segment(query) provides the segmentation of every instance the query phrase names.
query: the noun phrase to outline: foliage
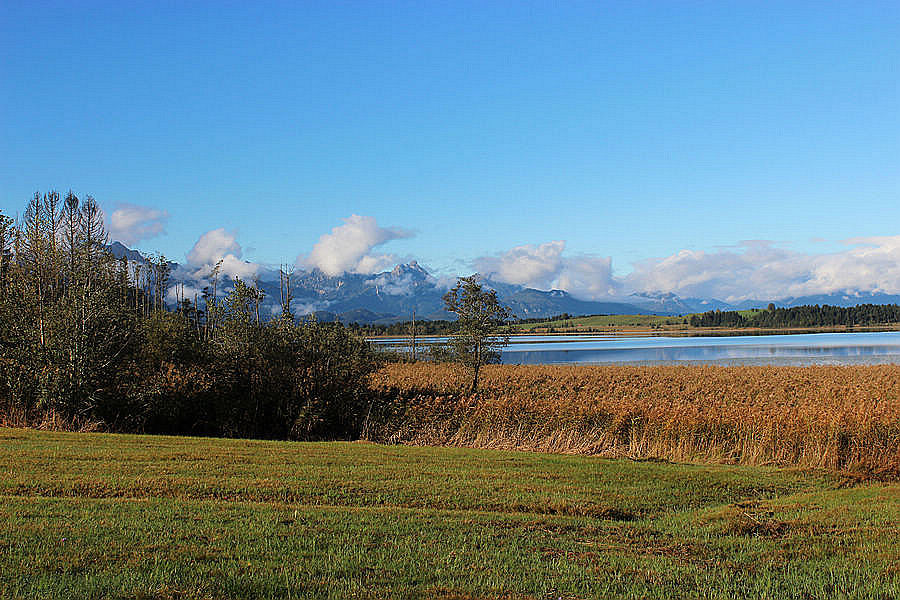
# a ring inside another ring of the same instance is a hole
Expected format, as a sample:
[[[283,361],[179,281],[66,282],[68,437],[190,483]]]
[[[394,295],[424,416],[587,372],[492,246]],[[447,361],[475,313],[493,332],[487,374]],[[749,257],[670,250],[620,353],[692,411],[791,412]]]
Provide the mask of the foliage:
[[[111,430],[275,438],[358,437],[371,409],[366,377],[374,367],[371,348],[361,336],[341,327],[285,318],[262,323],[258,314],[263,292],[235,277],[225,297],[218,296],[219,270],[215,268],[204,309],[181,297],[172,311],[168,306],[170,282],[169,264],[162,255],[143,261],[115,260],[108,251],[102,212],[93,197],[82,201],[70,192],[61,203],[59,193],[52,192],[32,198],[19,225],[0,214],[0,420],[24,425],[50,421],[77,427],[96,422]]]
[[[458,278],[457,284],[443,296],[446,310],[457,315],[458,332],[452,337],[448,348],[456,360],[470,368],[472,372],[471,392],[477,392],[480,368],[486,364],[499,363],[501,349],[508,344],[508,334],[502,327],[512,316],[508,308],[500,304],[495,290],[485,289],[478,281],[478,274],[470,276]]]
[[[27,420],[39,414],[52,414],[70,422],[101,418],[116,420],[115,378],[136,352],[139,325],[137,315],[126,307],[129,291],[124,281],[122,266],[105,251],[106,236],[97,204],[90,196],[82,203],[70,193],[62,206],[58,193],[36,194],[27,207],[22,224],[7,230],[12,242],[7,252],[3,277],[0,283],[0,345],[4,350],[0,378],[0,411],[16,414]]]
[[[745,313],[734,311],[712,311],[690,316],[690,325],[694,327],[755,327],[766,328],[875,325],[893,323],[900,323],[900,305],[883,305],[865,304],[849,307],[809,305],[787,308],[777,308],[771,303],[767,310]]]
[[[413,321],[404,321],[390,324],[367,324],[351,323],[347,326],[358,331],[367,337],[384,336],[406,336],[412,332]],[[458,328],[456,321],[446,320],[420,320],[415,321],[415,328],[417,335],[445,335],[455,333]]]

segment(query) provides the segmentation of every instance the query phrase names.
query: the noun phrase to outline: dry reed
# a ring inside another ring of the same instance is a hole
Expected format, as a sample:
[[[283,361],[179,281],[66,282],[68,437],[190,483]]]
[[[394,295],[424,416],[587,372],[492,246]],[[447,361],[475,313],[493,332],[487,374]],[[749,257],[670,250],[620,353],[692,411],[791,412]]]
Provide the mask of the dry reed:
[[[62,431],[88,433],[105,431],[105,427],[100,421],[89,419],[66,419],[57,412],[52,410],[28,412],[20,409],[6,409],[0,411],[0,428],[24,428],[48,431]]]
[[[452,364],[390,364],[372,375],[372,387],[394,402],[373,438],[382,441],[428,445],[447,445],[665,459],[679,461],[790,465],[856,471],[894,479],[900,475],[900,366],[729,367],[711,366],[492,366],[486,369],[478,395],[465,394],[467,373]]]

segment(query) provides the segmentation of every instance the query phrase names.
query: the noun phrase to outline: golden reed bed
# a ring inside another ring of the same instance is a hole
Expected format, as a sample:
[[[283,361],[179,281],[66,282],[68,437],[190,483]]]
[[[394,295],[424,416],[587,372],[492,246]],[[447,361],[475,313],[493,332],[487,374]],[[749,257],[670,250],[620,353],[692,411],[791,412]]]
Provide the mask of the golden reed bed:
[[[467,395],[467,372],[454,365],[420,363],[387,365],[373,375],[372,386],[386,397],[396,399],[370,437],[382,441],[430,445],[452,445],[691,461],[791,465],[846,470],[893,478],[900,476],[900,366],[807,367],[627,366],[490,366],[485,369],[479,394]]]

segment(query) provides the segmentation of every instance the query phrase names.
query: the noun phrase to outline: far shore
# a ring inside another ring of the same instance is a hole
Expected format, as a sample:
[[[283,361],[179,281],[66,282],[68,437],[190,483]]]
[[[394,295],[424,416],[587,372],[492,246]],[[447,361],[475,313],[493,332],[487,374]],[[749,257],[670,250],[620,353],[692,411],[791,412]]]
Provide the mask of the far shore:
[[[509,334],[511,338],[540,335],[545,336],[599,335],[629,337],[721,337],[811,334],[824,333],[868,333],[900,331],[900,323],[871,326],[843,326],[792,328],[701,328],[685,327],[681,328],[651,327],[630,327],[626,328],[614,326],[605,328],[591,327],[554,328],[550,331],[539,329],[524,331],[514,331]],[[378,335],[367,338],[373,340],[411,338],[411,335]],[[419,340],[439,339],[452,334],[440,334],[436,335],[416,335]]]

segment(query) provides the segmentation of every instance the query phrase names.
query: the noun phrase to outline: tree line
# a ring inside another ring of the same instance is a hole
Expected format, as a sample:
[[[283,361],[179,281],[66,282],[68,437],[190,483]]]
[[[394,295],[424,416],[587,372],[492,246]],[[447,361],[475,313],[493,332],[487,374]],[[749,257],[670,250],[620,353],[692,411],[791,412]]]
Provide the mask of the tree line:
[[[348,327],[369,337],[382,336],[410,336],[414,330],[416,335],[431,335],[435,336],[456,335],[460,333],[460,322],[456,320],[430,319],[413,321],[409,320],[386,324],[373,324],[349,323]],[[555,316],[546,317],[516,318],[512,316],[503,322],[510,326],[526,324],[561,321],[579,317],[567,313],[563,313]]]
[[[787,308],[770,305],[768,309],[756,311],[746,315],[736,311],[710,311],[691,316],[689,322],[692,327],[748,327],[771,328],[802,327],[854,326],[870,326],[883,324],[900,323],[900,305],[893,304],[889,305],[864,304],[848,307],[825,305],[807,305]]]
[[[142,262],[114,258],[107,249],[108,238],[101,209],[93,198],[52,192],[35,194],[18,221],[0,213],[0,423],[16,425],[63,424],[78,426],[93,424],[119,431],[300,439],[355,437],[365,430],[375,408],[366,381],[376,362],[372,348],[360,334],[340,326],[293,318],[288,273],[282,273],[282,310],[279,318],[264,322],[258,315],[263,293],[258,287],[235,277],[227,282],[214,267],[201,297],[185,298],[171,282],[168,263],[162,255]]]
[[[415,332],[416,335],[433,335],[437,336],[453,334],[459,332],[459,324],[455,321],[437,319],[439,320],[416,320],[415,322],[410,320],[387,324],[371,324],[349,323],[348,327],[368,337],[383,336],[407,336]]]

